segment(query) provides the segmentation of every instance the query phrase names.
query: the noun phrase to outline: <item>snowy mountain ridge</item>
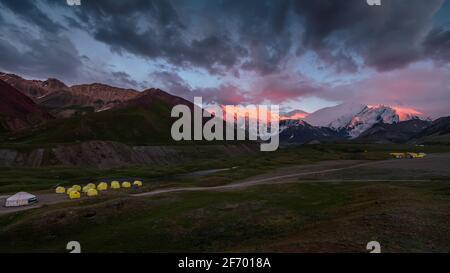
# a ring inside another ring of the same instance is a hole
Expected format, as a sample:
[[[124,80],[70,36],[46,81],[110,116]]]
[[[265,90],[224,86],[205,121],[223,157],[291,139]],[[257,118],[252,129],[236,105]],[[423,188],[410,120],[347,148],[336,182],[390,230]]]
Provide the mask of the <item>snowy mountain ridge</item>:
[[[349,121],[342,123],[341,124],[342,120],[338,120],[329,124],[329,127],[338,130],[345,129],[348,133],[351,138],[355,138],[365,131],[371,128],[376,124],[384,123],[387,124],[393,124],[398,122],[403,121],[414,119],[420,119],[421,113],[411,109],[409,111],[402,108],[397,108],[389,106],[381,105],[375,106],[365,106],[359,113],[352,117]]]
[[[365,131],[371,128],[376,124],[382,123],[391,124],[413,119],[420,119],[423,114],[413,109],[380,105],[345,104],[342,104],[337,106],[325,108],[315,112],[306,117],[305,121],[315,126],[321,126],[328,127],[337,131],[346,131],[350,138],[355,138]]]

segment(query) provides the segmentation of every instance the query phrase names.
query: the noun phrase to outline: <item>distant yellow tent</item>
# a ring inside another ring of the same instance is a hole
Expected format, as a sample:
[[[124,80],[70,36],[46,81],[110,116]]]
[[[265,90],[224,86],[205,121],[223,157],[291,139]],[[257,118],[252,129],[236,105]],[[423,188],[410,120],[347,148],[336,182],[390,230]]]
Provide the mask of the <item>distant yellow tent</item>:
[[[126,181],[122,183],[122,187],[125,188],[130,188],[131,187],[131,183]]]
[[[66,192],[69,196],[71,192],[76,191],[78,191],[72,187],[68,189],[67,190]]]
[[[390,155],[394,158],[401,159],[406,157],[405,153],[390,153]]]
[[[417,153],[411,152],[408,152],[404,153],[390,153],[391,156],[398,159],[402,159],[406,158],[411,159],[423,158],[427,155],[424,153]]]
[[[427,155],[424,153],[417,153],[409,152],[408,154],[407,152],[407,157],[410,158],[423,158]]]
[[[92,189],[96,189],[96,185],[94,183],[90,183],[86,185]]]
[[[95,189],[89,189],[87,192],[87,196],[91,197],[96,196],[98,195],[98,191]]]
[[[117,181],[112,181],[111,184],[111,188],[114,189],[119,189],[120,187],[120,183]]]
[[[79,199],[80,197],[80,192],[76,191],[71,191],[69,195],[69,198],[72,199]]]
[[[66,192],[66,189],[63,187],[60,186],[56,188],[55,192],[59,194],[62,194]]]
[[[141,187],[143,185],[142,181],[141,181],[135,180],[137,181],[134,181],[133,185],[139,187]]]
[[[99,191],[103,191],[108,189],[108,184],[104,182],[102,182],[98,184],[97,189]]]
[[[71,187],[77,191],[81,191],[82,189],[82,187],[78,185],[74,185]]]
[[[83,194],[84,193],[87,193],[89,189],[92,189],[90,187],[86,186],[85,185],[82,189]]]

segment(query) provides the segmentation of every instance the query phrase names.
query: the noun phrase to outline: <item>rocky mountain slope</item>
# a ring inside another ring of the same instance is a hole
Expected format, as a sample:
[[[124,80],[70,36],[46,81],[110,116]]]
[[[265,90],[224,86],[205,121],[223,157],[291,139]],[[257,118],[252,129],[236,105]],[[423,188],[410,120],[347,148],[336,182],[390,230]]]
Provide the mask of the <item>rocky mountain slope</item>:
[[[364,142],[385,143],[405,143],[429,126],[433,122],[424,120],[416,119],[395,123],[391,124],[385,123],[380,123],[376,124],[371,128],[367,130],[360,134],[356,140]]]
[[[36,80],[27,80],[13,74],[0,73],[0,79],[8,83],[24,94],[30,97],[38,104],[43,107],[56,116],[61,117],[67,117],[88,112],[100,111],[112,108],[121,103],[134,98],[139,95],[138,91],[131,89],[127,89],[119,88],[97,83],[69,86],[56,79],[49,79],[44,81]]]
[[[325,141],[327,142],[345,139],[346,135],[339,132],[335,130],[325,127],[313,126],[304,121],[300,120],[283,120],[280,124],[280,141],[284,143],[291,143],[302,144],[314,142],[321,142]]]
[[[259,148],[255,145],[242,144],[236,145],[184,145],[162,146],[134,146],[116,142],[106,141],[88,141],[81,143],[67,144],[50,147],[17,150],[12,148],[0,148],[0,167],[47,167],[51,166],[80,167],[107,169],[135,166],[150,166],[173,165],[188,162],[202,158],[205,160],[217,157],[230,157],[253,154],[257,152]]]
[[[416,143],[431,144],[446,144],[446,145],[450,144],[450,117],[442,117],[432,122],[431,125],[426,128],[419,133],[414,136],[412,142]]]
[[[23,94],[16,89],[0,79],[0,131],[7,132],[15,132],[34,126],[41,124],[53,118],[50,114],[34,103],[32,99]]]

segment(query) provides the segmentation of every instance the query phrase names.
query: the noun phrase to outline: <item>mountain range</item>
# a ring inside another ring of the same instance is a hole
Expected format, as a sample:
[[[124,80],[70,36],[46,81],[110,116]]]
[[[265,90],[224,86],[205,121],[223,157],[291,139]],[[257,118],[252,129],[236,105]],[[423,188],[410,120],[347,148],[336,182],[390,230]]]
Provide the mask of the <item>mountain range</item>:
[[[115,141],[136,144],[153,144],[170,142],[170,129],[174,119],[170,117],[171,108],[177,104],[186,104],[192,109],[194,106],[191,102],[158,89],[150,89],[140,92],[136,90],[119,88],[98,83],[68,86],[57,79],[39,80],[28,80],[12,74],[0,73],[0,91],[3,98],[0,105],[1,134],[8,133],[12,139],[36,143],[62,143],[95,140]],[[281,115],[280,128],[280,140],[285,143],[299,144],[348,140],[359,142],[393,143],[416,142],[414,143],[447,141],[449,133],[449,118],[439,119],[433,122],[416,110],[382,105],[343,104],[322,109],[310,114],[300,110],[295,110]]]
[[[334,107],[330,107],[319,110],[305,117],[301,122],[297,121],[283,120],[280,133],[280,138],[283,142],[290,143],[298,143],[302,144],[312,142],[347,141],[377,143],[404,143],[408,142],[417,143],[429,142],[432,135],[435,140],[445,142],[449,138],[445,129],[445,119],[439,120],[433,122],[428,118],[424,118],[423,114],[413,109],[394,107],[383,105],[378,105],[374,106],[358,104],[342,104]]]
[[[27,80],[13,74],[0,73],[0,79],[12,86],[32,99],[35,103],[39,105],[55,116],[64,118],[89,112],[97,112],[108,109],[138,96],[139,92],[135,90],[119,88],[97,83],[69,86],[62,82],[56,79],[48,79],[44,81],[38,80]]]
[[[423,118],[423,114],[413,109],[394,107],[382,105],[370,106],[372,105],[354,104],[342,104],[337,106],[321,109],[311,114],[304,118],[305,121],[315,126],[328,127],[340,131],[345,131],[350,138],[356,138],[365,131],[380,123],[391,124],[414,119],[419,119]]]

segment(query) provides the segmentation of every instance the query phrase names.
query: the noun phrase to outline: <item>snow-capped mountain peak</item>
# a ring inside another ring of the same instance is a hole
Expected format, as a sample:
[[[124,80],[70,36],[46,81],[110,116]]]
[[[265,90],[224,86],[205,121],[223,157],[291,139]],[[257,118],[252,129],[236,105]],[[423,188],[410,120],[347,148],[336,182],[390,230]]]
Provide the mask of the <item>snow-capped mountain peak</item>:
[[[350,137],[354,138],[358,136],[363,132],[371,128],[374,124],[381,123],[386,123],[390,124],[399,122],[400,120],[399,116],[396,114],[395,110],[387,106],[380,106],[374,107],[370,106],[366,106],[361,112],[356,115],[343,127],[334,129],[339,129],[343,128],[347,130]]]
[[[423,114],[413,109],[399,107],[395,107],[383,105],[359,105],[343,104],[337,106],[323,109],[309,115],[305,120],[315,126],[325,126],[338,131],[347,131],[350,138],[356,138],[363,132],[371,128],[376,124],[381,123],[391,124],[413,119],[420,118]]]
[[[345,126],[353,117],[364,109],[367,105],[350,103],[346,103],[335,106],[323,108],[315,112],[308,115],[304,120],[310,124],[314,126],[320,126],[324,127],[337,128]]]

